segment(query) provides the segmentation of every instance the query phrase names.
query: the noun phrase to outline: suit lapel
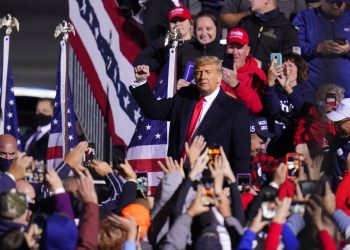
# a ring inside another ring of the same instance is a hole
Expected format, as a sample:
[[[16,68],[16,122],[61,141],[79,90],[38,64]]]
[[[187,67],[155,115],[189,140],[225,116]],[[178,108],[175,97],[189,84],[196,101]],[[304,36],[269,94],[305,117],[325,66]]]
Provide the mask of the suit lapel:
[[[180,115],[180,131],[179,150],[181,151],[183,146],[185,142],[186,133],[188,128],[193,111],[195,106],[197,102],[199,97],[199,93],[197,93],[195,98],[188,99],[184,99],[182,107],[182,111]]]
[[[220,90],[217,97],[214,100],[212,104],[205,115],[205,116],[203,119],[196,132],[196,135],[205,134],[202,132],[207,131],[208,131],[208,128],[212,128],[211,124],[216,121],[220,117],[221,113],[222,100],[223,100],[225,94],[221,88],[220,89]]]

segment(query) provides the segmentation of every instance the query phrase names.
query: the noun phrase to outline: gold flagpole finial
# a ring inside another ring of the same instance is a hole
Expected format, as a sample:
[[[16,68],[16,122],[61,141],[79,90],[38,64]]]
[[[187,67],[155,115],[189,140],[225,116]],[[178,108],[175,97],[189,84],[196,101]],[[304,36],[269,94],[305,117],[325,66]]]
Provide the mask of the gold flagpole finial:
[[[12,28],[15,27],[19,32],[19,23],[17,19],[9,14],[8,13],[5,17],[1,18],[0,25],[0,29],[4,26],[6,26],[6,35],[10,35],[12,32]]]
[[[69,33],[72,32],[75,36],[75,31],[74,26],[70,23],[63,20],[63,22],[56,26],[55,33],[54,32],[54,37],[57,38],[61,33],[63,34],[63,38],[61,38],[65,41],[67,41],[69,37]]]

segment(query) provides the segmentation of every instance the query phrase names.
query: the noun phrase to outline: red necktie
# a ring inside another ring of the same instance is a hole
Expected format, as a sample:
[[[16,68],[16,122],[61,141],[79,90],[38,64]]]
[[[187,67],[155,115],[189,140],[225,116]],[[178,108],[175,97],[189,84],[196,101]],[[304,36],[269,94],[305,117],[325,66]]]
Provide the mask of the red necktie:
[[[189,142],[191,138],[196,126],[201,113],[203,106],[204,101],[205,103],[205,99],[204,97],[200,97],[194,108],[191,118],[186,134],[185,141],[188,142]],[[185,147],[184,145],[181,153],[181,157],[184,158],[185,156]]]
[[[189,125],[186,133],[186,137],[185,137],[187,142],[189,142],[194,131],[200,115],[203,107],[203,103],[205,102],[205,98],[204,97],[200,97],[200,98],[196,104],[193,111]]]

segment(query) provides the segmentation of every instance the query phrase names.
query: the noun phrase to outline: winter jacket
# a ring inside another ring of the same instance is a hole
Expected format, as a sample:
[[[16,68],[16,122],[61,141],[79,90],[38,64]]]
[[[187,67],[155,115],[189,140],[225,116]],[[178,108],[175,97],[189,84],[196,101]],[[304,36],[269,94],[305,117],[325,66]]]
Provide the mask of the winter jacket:
[[[299,44],[296,30],[292,26],[284,15],[276,7],[276,9],[264,14],[257,14],[248,16],[242,19],[239,26],[247,31],[250,41],[251,52],[253,56],[262,62],[262,68],[266,73],[270,60],[270,53],[285,53],[292,52],[294,47],[298,47]]]
[[[246,59],[246,64],[237,70],[237,79],[240,83],[234,88],[232,88],[222,80],[222,88],[226,91],[230,93],[234,96],[244,104],[245,104],[251,114],[256,114],[262,111],[263,107],[262,101],[263,93],[265,87],[266,81],[266,76],[264,72],[258,67],[256,61],[250,53]]]
[[[224,54],[226,50],[226,46],[221,44],[220,45],[221,31],[221,26],[219,21],[216,27],[216,35],[215,40],[207,44],[203,44],[199,43],[197,39],[193,39],[179,48],[177,51],[177,79],[181,79],[185,71],[186,65],[188,61],[194,62],[196,58],[203,56],[215,56],[222,60]]]
[[[165,37],[161,37],[156,40],[152,41],[149,46],[144,49],[135,59],[133,64],[134,66],[141,65],[148,65],[150,69],[150,71],[153,71],[159,73],[165,64],[167,60],[169,52],[170,46],[170,45],[166,46],[164,45],[165,41]],[[178,46],[178,48],[183,45],[189,42],[189,40],[185,40],[187,41],[179,41]]]
[[[326,151],[329,147],[329,136],[335,136],[336,132],[335,128],[333,123],[332,123],[327,120],[321,118],[319,112],[315,106],[310,106],[306,112],[303,116],[299,121],[295,132],[294,139],[294,145],[302,143],[306,143],[309,149],[316,149],[314,150],[322,149]]]
[[[307,60],[309,68],[309,74],[308,79],[311,84],[316,87],[322,84],[334,83],[337,84],[345,89],[345,97],[350,97],[350,86],[347,81],[350,77],[350,52],[341,56],[322,56],[316,52],[318,44],[326,40],[332,40],[338,37],[342,37],[350,41],[350,13],[347,9],[340,17],[333,19],[326,16],[320,7],[303,11],[296,16],[293,23],[298,29],[298,36],[301,48],[302,56]]]

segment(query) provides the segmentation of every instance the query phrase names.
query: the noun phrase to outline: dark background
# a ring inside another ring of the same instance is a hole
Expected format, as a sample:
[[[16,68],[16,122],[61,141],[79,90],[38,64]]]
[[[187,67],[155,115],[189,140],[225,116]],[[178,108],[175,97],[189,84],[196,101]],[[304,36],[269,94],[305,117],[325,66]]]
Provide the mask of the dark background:
[[[55,27],[63,20],[68,20],[68,0],[0,0],[0,17],[10,14],[18,19],[20,26],[20,32],[13,31],[11,36],[10,51],[10,57],[15,87],[16,86],[40,87],[54,89],[56,80],[56,72],[58,63],[59,43],[59,38],[55,39],[54,36]],[[5,34],[5,27],[0,30],[0,43],[1,51],[0,57],[2,66],[2,59],[3,37]]]

